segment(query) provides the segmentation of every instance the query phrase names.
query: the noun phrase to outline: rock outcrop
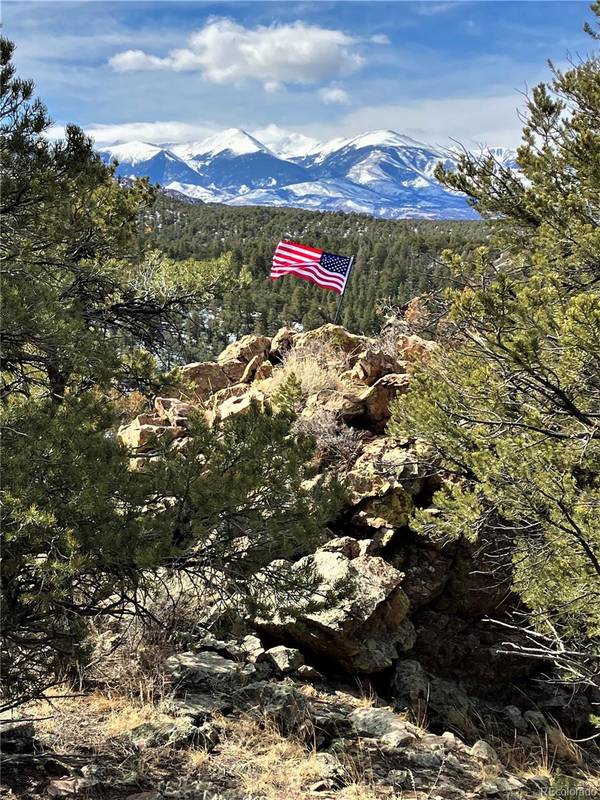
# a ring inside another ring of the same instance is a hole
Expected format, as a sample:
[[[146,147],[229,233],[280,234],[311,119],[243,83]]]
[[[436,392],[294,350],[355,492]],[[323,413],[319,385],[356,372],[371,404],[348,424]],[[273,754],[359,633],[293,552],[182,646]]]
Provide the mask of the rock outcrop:
[[[276,607],[249,623],[274,646],[265,656],[259,642],[246,643],[255,650],[251,663],[264,670],[266,665],[287,675],[300,666],[285,648],[299,648],[305,657],[316,659],[316,665],[302,665],[318,675],[332,666],[355,675],[385,675],[390,697],[398,707],[419,705],[426,695],[431,719],[443,720],[452,706],[466,709],[472,694],[515,702],[508,685],[523,678],[531,667],[498,654],[496,644],[503,634],[481,621],[487,615],[502,614],[511,603],[509,565],[501,563],[502,542],[491,556],[495,571],[493,580],[486,576],[486,548],[463,543],[443,544],[415,536],[409,527],[414,508],[426,508],[435,515],[430,499],[439,485],[426,444],[414,438],[398,439],[385,434],[392,399],[409,390],[413,365],[430,359],[437,346],[416,336],[397,336],[395,352],[386,351],[378,340],[349,333],[342,326],[328,325],[302,333],[284,327],[273,338],[251,334],[229,345],[214,361],[190,364],[182,368],[185,385],[180,397],[157,397],[153,409],[120,428],[118,437],[139,457],[131,463],[141,469],[157,444],[184,447],[193,413],[202,414],[209,424],[222,425],[253,407],[276,409],[277,391],[299,361],[316,363],[314,384],[309,370],[303,375],[300,419],[310,420],[318,447],[336,448],[320,440],[319,424],[332,421],[352,437],[352,448],[334,466],[346,487],[347,505],[324,535],[321,547],[292,565],[293,570],[313,569],[319,577],[319,590],[288,618]],[[187,673],[181,662],[173,673],[195,692],[204,691],[208,679],[190,662]],[[317,598],[326,598],[325,604],[315,610]]]

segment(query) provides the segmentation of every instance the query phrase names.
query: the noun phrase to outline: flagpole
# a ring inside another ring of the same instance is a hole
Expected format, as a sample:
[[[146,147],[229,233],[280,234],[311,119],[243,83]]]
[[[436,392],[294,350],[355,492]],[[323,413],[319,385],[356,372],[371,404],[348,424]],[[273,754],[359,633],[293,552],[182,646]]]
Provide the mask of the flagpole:
[[[350,277],[355,257],[353,254],[351,258],[345,283],[343,292],[341,293],[338,301],[335,315],[334,320],[334,324],[337,324],[338,319],[342,304],[344,296]]]

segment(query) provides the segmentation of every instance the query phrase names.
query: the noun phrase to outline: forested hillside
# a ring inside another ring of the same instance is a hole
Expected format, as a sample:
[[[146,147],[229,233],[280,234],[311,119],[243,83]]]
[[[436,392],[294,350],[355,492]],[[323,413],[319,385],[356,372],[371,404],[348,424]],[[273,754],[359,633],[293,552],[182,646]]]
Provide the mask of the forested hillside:
[[[272,255],[278,240],[288,238],[343,254],[356,254],[356,261],[344,300],[339,321],[353,332],[371,334],[381,326],[381,307],[387,304],[401,306],[414,296],[447,285],[448,267],[439,257],[446,248],[464,254],[486,239],[486,224],[479,222],[388,221],[355,214],[322,213],[299,210],[252,207],[236,208],[218,205],[192,206],[161,196],[153,209],[143,216],[143,237],[173,259],[210,259],[231,251],[233,271],[237,279],[217,293],[211,310],[192,314],[189,324],[189,340],[183,356],[187,359],[211,355],[219,351],[231,337],[253,332],[272,334],[282,325],[297,324],[309,330],[334,319],[338,297],[291,276],[272,283],[269,276]]]

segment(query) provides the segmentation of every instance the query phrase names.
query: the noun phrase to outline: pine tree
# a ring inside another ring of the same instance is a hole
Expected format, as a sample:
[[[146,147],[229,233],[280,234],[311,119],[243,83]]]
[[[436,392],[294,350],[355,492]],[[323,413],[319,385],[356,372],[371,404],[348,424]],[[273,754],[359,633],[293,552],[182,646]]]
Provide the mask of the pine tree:
[[[514,585],[530,612],[529,655],[552,662],[565,680],[600,685],[600,370],[600,59],[594,55],[564,72],[554,69],[552,82],[535,87],[528,102],[522,144],[517,153],[522,175],[517,175],[490,158],[463,157],[458,173],[437,172],[446,184],[467,193],[474,207],[493,221],[494,239],[471,257],[447,256],[455,279],[465,286],[447,293],[452,334],[432,364],[415,375],[412,391],[395,405],[391,430],[427,438],[448,479],[433,501],[442,514],[421,513],[414,524],[433,535],[509,541],[512,553]],[[600,18],[600,4],[593,5],[594,13]]]
[[[194,570],[209,592],[233,588],[255,606],[250,578],[274,560],[306,547],[332,510],[337,490],[334,485],[305,488],[308,443],[292,436],[290,419],[252,412],[213,431],[198,421],[190,431],[187,451],[159,451],[160,463],[138,472],[129,468],[129,453],[115,440],[116,399],[134,388],[151,391],[175,379],[157,369],[179,338],[186,318],[203,307],[216,283],[228,280],[230,258],[173,263],[156,252],[138,248],[138,225],[145,222],[154,196],[144,180],[127,189],[118,184],[80,129],[68,125],[65,140],[52,145],[44,136],[50,122],[43,104],[33,98],[33,85],[14,76],[12,44],[0,40],[1,79],[2,250],[1,413],[3,447],[2,526],[2,674],[6,707],[17,704],[64,678],[85,655],[87,621],[97,616],[139,612],[141,599],[159,569]],[[271,573],[262,583],[276,588],[287,580]]]

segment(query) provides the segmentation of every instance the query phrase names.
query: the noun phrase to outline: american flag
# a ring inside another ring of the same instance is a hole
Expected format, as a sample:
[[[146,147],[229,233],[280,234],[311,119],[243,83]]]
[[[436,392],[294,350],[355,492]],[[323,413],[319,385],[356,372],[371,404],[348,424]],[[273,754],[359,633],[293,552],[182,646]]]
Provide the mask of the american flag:
[[[294,242],[284,240],[279,242],[274,253],[270,277],[275,280],[285,275],[291,274],[314,283],[322,288],[341,294],[344,292],[354,258],[335,254]]]

